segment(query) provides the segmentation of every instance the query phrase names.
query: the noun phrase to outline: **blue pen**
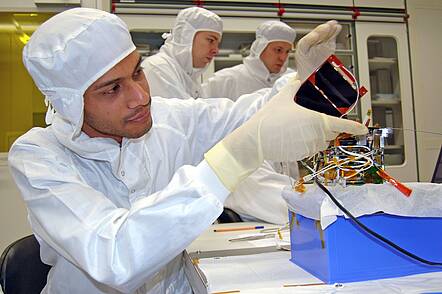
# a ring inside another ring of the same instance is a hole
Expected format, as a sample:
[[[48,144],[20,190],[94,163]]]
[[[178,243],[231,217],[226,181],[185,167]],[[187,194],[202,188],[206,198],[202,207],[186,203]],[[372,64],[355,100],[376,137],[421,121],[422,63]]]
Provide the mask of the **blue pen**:
[[[236,231],[249,230],[264,229],[264,226],[250,226],[246,227],[242,227],[226,228],[214,229],[214,232],[223,232]]]

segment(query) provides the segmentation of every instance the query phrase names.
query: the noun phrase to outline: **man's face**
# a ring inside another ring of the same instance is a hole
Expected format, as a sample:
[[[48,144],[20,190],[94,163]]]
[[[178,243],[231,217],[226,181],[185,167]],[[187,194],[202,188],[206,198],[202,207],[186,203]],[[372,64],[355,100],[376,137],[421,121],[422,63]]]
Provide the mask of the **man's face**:
[[[138,53],[134,51],[102,76],[87,89],[84,95],[84,120],[82,130],[91,137],[99,137],[112,138],[121,143],[123,137],[132,138],[136,138],[140,137],[148,132],[152,125],[152,120],[150,110],[151,99],[147,80],[140,65],[141,59]]]
[[[292,45],[286,42],[280,41],[276,41],[274,42],[270,42],[261,54],[260,58],[267,68],[270,73],[279,73],[288,57],[289,52],[292,48]]]
[[[218,54],[219,48],[220,38],[221,40],[220,34],[215,32],[205,31],[201,31],[196,33],[193,40],[192,51],[192,60],[194,68],[203,68]]]

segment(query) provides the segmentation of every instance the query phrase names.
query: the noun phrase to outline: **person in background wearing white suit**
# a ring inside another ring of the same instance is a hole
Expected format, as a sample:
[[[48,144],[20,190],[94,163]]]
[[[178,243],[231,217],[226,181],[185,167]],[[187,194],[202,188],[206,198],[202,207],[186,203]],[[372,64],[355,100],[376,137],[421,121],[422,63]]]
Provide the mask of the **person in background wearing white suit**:
[[[224,97],[229,98],[235,101],[242,95],[250,93],[265,88],[272,88],[276,80],[286,73],[294,71],[287,69],[289,53],[292,49],[296,36],[295,30],[286,24],[280,21],[268,21],[259,25],[256,31],[256,39],[251,45],[249,57],[244,58],[243,63],[235,66],[218,71],[203,84],[203,90],[206,97]]]
[[[283,22],[274,20],[264,22],[257,27],[255,39],[251,46],[249,56],[243,59],[243,63],[235,66],[218,71],[202,85],[205,97],[225,97],[235,101],[242,95],[251,93],[259,90],[268,91],[273,87],[276,81],[286,73],[293,73],[293,70],[287,69],[289,53],[292,49],[296,34],[295,30]],[[283,224],[288,221],[288,209],[286,203],[277,192],[290,182],[289,178],[283,175],[283,171],[279,163],[266,162],[260,168],[247,179],[243,181],[233,196],[227,200],[225,206],[230,208],[239,213],[243,220],[259,220],[279,224]],[[298,172],[297,163],[290,163],[290,176],[296,178]],[[278,82],[283,85],[283,79]],[[274,88],[281,88],[277,84]]]

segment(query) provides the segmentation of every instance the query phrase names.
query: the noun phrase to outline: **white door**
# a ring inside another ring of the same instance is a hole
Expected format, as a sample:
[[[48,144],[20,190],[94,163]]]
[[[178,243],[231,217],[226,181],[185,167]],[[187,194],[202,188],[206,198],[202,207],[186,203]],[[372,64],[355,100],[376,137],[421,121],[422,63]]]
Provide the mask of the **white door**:
[[[401,181],[417,181],[416,149],[414,127],[414,115],[411,84],[408,44],[407,40],[406,25],[402,23],[356,22],[355,26],[358,57],[359,76],[361,84],[366,86],[369,91],[367,96],[361,99],[361,107],[362,117],[370,108],[372,112],[371,121],[373,125],[377,124],[381,127],[387,127],[392,128],[391,136],[386,140],[385,157],[386,171],[391,175]]]

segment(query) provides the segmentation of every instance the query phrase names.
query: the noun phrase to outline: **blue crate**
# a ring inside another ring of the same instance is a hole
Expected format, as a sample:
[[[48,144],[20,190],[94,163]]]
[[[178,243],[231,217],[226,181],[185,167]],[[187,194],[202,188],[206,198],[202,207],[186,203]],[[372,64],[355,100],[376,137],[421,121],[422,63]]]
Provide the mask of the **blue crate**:
[[[291,235],[291,261],[328,284],[350,282],[395,277],[428,272],[442,271],[442,267],[426,265],[410,258],[363,231],[349,219],[340,217],[323,231],[318,221],[310,219],[298,214],[290,213]],[[442,218],[424,218],[395,216],[381,213],[367,216],[362,216],[357,219],[371,229],[394,242],[401,247],[420,257],[431,261],[442,262]]]

